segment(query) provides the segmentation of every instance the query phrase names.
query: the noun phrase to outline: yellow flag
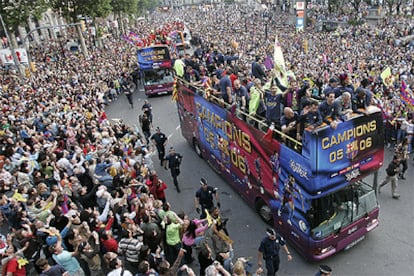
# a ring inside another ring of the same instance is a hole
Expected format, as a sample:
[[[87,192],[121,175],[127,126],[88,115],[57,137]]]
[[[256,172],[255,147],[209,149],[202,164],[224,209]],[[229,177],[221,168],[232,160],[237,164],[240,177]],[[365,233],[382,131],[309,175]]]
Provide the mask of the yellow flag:
[[[384,85],[389,86],[392,84],[391,81],[392,74],[391,69],[392,68],[388,67],[387,68],[383,70],[383,71],[380,75],[382,80],[384,84]]]
[[[281,51],[281,47],[278,41],[278,37],[277,36],[275,37],[274,52],[273,60],[275,67],[283,68],[281,69],[285,70],[285,62],[282,50]]]
[[[175,101],[173,102],[177,101],[178,97],[178,90],[177,83],[177,79],[174,79],[173,87],[172,96],[172,101]]]

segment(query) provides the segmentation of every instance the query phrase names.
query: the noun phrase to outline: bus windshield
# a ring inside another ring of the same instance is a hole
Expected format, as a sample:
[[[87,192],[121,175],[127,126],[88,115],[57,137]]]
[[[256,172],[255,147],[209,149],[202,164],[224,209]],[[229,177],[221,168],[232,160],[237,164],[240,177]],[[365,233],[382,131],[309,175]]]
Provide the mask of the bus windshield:
[[[323,239],[331,234],[339,231],[344,227],[354,222],[367,215],[377,207],[377,203],[375,193],[371,186],[359,180],[358,182],[339,191],[317,199],[313,200],[307,216],[311,229],[312,227],[311,234],[314,239]]]

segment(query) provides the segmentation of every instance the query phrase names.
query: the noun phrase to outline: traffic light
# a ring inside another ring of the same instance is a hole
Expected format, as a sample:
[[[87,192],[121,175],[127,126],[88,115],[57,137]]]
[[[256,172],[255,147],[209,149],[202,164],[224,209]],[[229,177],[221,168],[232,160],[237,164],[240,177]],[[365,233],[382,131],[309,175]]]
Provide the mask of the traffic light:
[[[308,52],[308,41],[306,38],[303,42],[303,48],[305,53],[307,54]]]
[[[32,72],[36,72],[37,71],[35,62],[30,62],[30,68]]]
[[[86,27],[85,20],[80,20],[81,28],[82,32],[85,32],[86,31]]]

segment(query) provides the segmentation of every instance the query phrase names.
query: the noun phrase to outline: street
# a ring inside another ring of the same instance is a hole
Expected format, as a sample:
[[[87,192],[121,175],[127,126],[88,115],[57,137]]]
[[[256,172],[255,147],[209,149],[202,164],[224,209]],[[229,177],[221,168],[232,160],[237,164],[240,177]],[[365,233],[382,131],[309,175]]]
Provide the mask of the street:
[[[201,177],[206,178],[211,185],[219,188],[223,217],[229,218],[228,229],[231,237],[234,241],[235,257],[251,257],[257,269],[257,249],[261,240],[265,235],[266,225],[254,211],[238,195],[232,188],[228,185],[209,167],[207,163],[197,156],[193,149],[184,139],[181,134],[175,103],[171,101],[171,96],[148,98],[153,108],[153,127],[159,127],[169,138],[167,147],[174,146],[176,150],[184,156],[182,165],[181,174],[178,178],[180,185],[181,193],[177,193],[172,183],[172,179],[169,172],[160,167],[156,153],[153,157],[155,167],[161,179],[165,180],[169,187],[167,191],[167,199],[171,204],[173,211],[183,210],[192,218],[198,216],[194,208],[193,198]],[[333,275],[411,275],[414,270],[414,191],[413,184],[414,174],[412,156],[409,161],[409,168],[406,174],[406,180],[399,180],[399,187],[401,196],[399,200],[391,199],[391,189],[389,185],[383,188],[379,196],[380,208],[380,225],[366,236],[365,239],[347,251],[339,253],[320,263],[329,265],[333,270]],[[137,90],[134,94],[134,109],[130,108],[124,95],[120,95],[119,99],[107,107],[108,119],[121,118],[129,125],[138,125],[138,117],[141,113],[141,107],[146,97],[143,90]],[[285,253],[281,250],[281,264],[278,275],[314,275],[318,270],[319,263],[310,263],[297,254],[293,248],[289,246],[294,258],[288,263]],[[385,174],[385,168],[392,157],[392,148],[386,149],[384,165],[379,174],[379,181],[383,181]]]

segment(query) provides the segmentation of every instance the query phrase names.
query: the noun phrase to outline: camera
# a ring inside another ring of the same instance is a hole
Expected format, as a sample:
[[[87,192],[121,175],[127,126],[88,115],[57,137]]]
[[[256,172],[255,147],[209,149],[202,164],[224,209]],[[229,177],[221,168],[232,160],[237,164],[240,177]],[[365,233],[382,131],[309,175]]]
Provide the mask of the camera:
[[[79,244],[78,249],[79,252],[83,252],[86,246],[87,246],[87,242],[81,242],[83,243]]]

